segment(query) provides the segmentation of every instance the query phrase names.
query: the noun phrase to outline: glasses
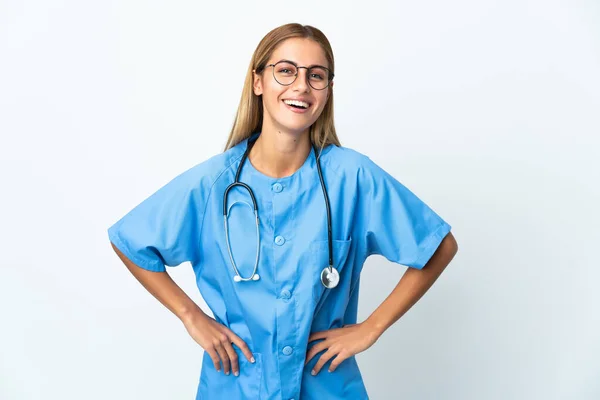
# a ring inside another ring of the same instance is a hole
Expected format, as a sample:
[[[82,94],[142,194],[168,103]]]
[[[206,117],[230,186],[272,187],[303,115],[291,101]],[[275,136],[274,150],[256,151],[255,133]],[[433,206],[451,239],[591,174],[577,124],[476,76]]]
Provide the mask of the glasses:
[[[287,60],[283,60],[273,64],[269,64],[264,67],[273,67],[273,75],[275,80],[280,84],[286,86],[290,85],[295,81],[298,76],[298,71],[301,67],[307,69],[308,82],[311,87],[316,90],[322,90],[328,87],[335,74],[327,68],[322,66],[311,66],[313,67],[298,66],[293,62]]]

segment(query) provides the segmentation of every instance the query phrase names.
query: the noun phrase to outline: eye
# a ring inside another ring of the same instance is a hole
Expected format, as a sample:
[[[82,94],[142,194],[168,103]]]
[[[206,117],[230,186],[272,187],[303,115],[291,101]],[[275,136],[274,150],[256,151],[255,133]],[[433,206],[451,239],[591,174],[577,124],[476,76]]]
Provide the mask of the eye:
[[[296,73],[296,67],[288,63],[282,63],[280,64],[279,64],[276,70],[277,74],[286,75],[295,75]]]
[[[309,71],[310,73],[310,79],[317,81],[322,81],[326,79],[327,75],[326,71],[323,68],[315,67]]]

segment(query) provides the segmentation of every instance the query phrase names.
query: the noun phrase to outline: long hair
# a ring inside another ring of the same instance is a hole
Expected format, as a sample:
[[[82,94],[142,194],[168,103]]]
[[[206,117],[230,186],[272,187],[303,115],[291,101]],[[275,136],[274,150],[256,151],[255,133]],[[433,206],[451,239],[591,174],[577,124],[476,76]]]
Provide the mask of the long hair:
[[[253,69],[262,74],[267,62],[276,47],[285,40],[291,38],[308,38],[319,44],[323,50],[331,71],[334,72],[334,56],[329,42],[325,35],[318,29],[312,26],[295,23],[290,23],[278,27],[269,32],[259,43],[253,54],[247,72],[241,97],[235,119],[224,150],[225,151],[245,140],[262,127],[263,117],[263,111],[262,96],[256,96],[253,90]],[[324,107],[321,114],[309,129],[310,140],[322,149],[330,144],[341,146],[335,130],[333,112],[333,92],[331,86],[326,89],[330,91],[327,102]]]

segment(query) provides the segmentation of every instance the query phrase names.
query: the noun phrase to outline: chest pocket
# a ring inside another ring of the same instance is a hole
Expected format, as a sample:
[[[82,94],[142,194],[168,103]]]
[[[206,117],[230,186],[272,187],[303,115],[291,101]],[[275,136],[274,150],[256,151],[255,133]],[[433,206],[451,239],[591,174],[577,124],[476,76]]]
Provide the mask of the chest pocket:
[[[318,311],[319,305],[326,301],[326,297],[333,291],[344,290],[344,285],[348,287],[349,279],[344,272],[344,268],[350,251],[352,239],[350,238],[346,240],[332,240],[333,256],[333,266],[338,270],[340,279],[338,285],[332,289],[325,288],[321,280],[321,274],[324,268],[328,267],[329,263],[329,249],[328,240],[321,240],[310,242],[311,262],[311,268],[313,287],[312,285],[313,302]]]

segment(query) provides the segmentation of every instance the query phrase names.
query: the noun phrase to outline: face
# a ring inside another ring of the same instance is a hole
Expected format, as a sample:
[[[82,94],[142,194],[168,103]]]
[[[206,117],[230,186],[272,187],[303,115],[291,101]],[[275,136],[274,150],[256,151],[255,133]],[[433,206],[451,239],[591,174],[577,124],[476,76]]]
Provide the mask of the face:
[[[304,68],[297,69],[298,76],[293,83],[287,86],[278,83],[273,76],[273,67],[266,67],[260,75],[254,72],[254,92],[257,96],[262,94],[263,112],[264,110],[263,128],[282,130],[292,133],[301,133],[307,130],[319,117],[327,101],[333,86],[333,80],[326,89],[316,90],[308,84],[308,70]],[[304,38],[290,38],[281,43],[275,50],[266,64],[274,64],[281,60],[289,60],[295,62],[299,66],[306,66],[319,65],[330,68],[324,53],[320,45],[312,40]],[[304,110],[288,105],[283,101],[292,99],[301,100],[308,103],[308,108]]]

